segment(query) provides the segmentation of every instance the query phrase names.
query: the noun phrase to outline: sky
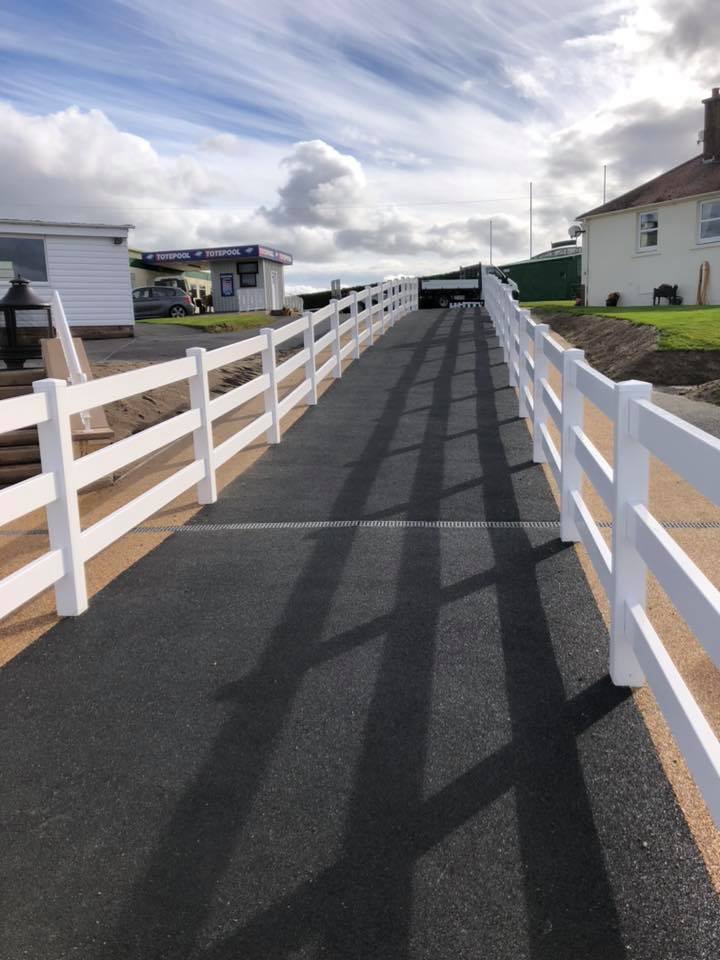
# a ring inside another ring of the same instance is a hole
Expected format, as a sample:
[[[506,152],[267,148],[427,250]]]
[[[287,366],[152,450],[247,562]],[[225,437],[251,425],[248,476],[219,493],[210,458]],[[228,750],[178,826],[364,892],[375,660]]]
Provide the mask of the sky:
[[[131,245],[147,250],[262,242],[293,253],[295,264],[285,273],[288,292],[326,288],[335,276],[347,283],[434,272],[489,259],[490,220],[495,264],[525,258],[530,250],[529,184],[533,184],[533,253],[564,237],[576,215],[602,202],[603,166],[607,166],[607,199],[699,153],[696,136],[704,121],[701,102],[720,81],[716,52],[720,35],[714,0],[412,0],[309,0],[264,4],[238,0],[99,0],[0,0],[0,217],[132,223]]]

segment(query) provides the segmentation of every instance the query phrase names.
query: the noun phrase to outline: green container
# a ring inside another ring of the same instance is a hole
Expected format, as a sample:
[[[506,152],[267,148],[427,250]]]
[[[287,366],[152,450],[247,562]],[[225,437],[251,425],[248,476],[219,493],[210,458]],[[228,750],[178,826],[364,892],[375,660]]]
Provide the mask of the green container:
[[[543,257],[502,265],[501,270],[517,283],[521,301],[563,300],[575,299],[580,291],[581,281],[581,257],[579,253],[565,256]]]

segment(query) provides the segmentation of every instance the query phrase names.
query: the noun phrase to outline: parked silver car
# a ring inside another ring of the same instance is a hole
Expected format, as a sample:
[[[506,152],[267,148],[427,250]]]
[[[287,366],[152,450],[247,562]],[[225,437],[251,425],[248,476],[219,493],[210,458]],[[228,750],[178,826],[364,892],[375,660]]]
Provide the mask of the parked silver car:
[[[136,320],[154,317],[163,317],[167,316],[178,319],[187,315],[191,315],[196,311],[191,298],[185,291],[177,287],[165,286],[147,286],[134,289],[132,293],[133,300],[134,316]]]

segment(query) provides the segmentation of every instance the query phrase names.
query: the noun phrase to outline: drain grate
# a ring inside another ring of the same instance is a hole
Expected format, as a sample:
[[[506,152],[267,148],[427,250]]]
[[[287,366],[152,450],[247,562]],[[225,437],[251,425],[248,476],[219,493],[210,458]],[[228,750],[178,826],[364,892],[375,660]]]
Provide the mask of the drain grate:
[[[326,529],[349,528],[390,529],[490,529],[555,528],[559,526],[558,520],[515,521],[481,521],[403,520],[345,520],[228,522],[224,523],[191,523],[181,526],[144,526],[135,528],[135,532],[141,533],[162,532],[208,532],[229,531]]]
[[[213,523],[209,522],[191,522],[180,525],[139,525],[129,533],[140,534],[165,533],[208,533],[230,531],[312,530],[349,528],[364,529],[555,529],[559,527],[559,520],[411,520],[403,519],[369,520],[350,520],[257,521]],[[720,521],[665,520],[659,522],[664,529],[720,530]],[[0,530],[0,537],[31,536],[47,536],[47,529],[32,529],[22,531]],[[612,527],[612,521],[598,521],[597,526],[604,529]]]

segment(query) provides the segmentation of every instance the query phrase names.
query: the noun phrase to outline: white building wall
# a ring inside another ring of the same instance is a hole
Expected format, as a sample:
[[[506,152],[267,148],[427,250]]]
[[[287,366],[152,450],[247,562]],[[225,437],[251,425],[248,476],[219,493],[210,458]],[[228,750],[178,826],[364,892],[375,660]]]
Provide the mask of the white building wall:
[[[134,323],[126,226],[114,227],[90,225],[44,223],[40,221],[5,221],[0,224],[0,233],[6,236],[42,239],[44,243],[48,282],[31,281],[31,285],[36,294],[49,300],[53,290],[59,291],[71,327],[121,326],[132,327]],[[43,318],[32,314],[22,318],[25,323],[44,323]],[[8,282],[0,281],[0,298],[9,287]],[[122,242],[117,244],[112,241],[118,236]]]
[[[250,287],[240,288],[236,261],[216,261],[211,263],[213,305],[215,312],[248,312],[265,309],[265,297],[260,273],[257,287]],[[222,297],[221,292],[220,274],[231,274],[233,278],[234,293],[232,297]]]
[[[284,302],[284,270],[282,265],[273,261],[266,260],[262,260],[262,280],[264,287],[265,302],[269,311],[273,309],[282,309]],[[272,274],[275,273],[276,277],[277,290],[276,294],[277,300],[277,305],[273,308],[272,291]]]
[[[115,244],[109,237],[48,236],[46,240],[46,250],[49,288],[59,290],[69,323],[75,327],[105,325],[131,326],[134,322],[127,243]]]
[[[629,210],[590,218],[584,224],[582,271],[588,306],[604,305],[609,292],[618,291],[621,295],[620,306],[652,305],[652,289],[664,283],[678,286],[678,293],[686,304],[696,304],[699,269],[705,259],[710,263],[710,283],[707,303],[720,304],[720,242],[698,244],[699,199],[690,199]],[[638,249],[638,219],[640,213],[657,211],[659,219],[658,246],[656,250],[641,253]]]
[[[271,271],[277,271],[279,305],[278,309],[282,308],[284,295],[284,273],[282,264],[259,259],[258,287],[239,287],[239,278],[236,261],[215,261],[211,263],[213,298],[215,312],[247,312],[271,309]],[[233,274],[234,292],[233,297],[222,297],[220,275],[226,273]]]

